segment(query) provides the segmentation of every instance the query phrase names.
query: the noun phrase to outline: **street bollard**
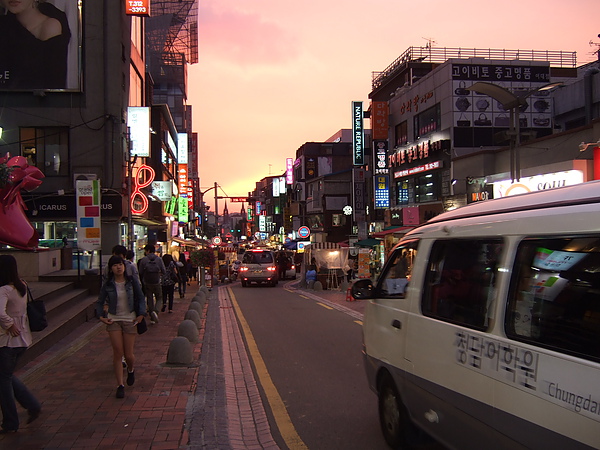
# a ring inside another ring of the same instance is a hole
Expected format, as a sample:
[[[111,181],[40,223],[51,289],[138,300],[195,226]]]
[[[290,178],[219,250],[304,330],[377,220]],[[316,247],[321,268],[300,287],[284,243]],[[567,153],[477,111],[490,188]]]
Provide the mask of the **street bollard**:
[[[182,336],[188,339],[192,343],[197,343],[199,340],[199,336],[198,329],[195,323],[191,320],[183,320],[178,328],[178,336]]]
[[[199,330],[201,327],[201,320],[200,315],[197,311],[193,309],[189,309],[185,314],[184,319],[193,321],[196,325],[196,326]]]
[[[193,350],[191,342],[187,338],[182,336],[178,336],[173,339],[170,344],[167,354],[167,364],[182,365],[190,365],[193,361]]]

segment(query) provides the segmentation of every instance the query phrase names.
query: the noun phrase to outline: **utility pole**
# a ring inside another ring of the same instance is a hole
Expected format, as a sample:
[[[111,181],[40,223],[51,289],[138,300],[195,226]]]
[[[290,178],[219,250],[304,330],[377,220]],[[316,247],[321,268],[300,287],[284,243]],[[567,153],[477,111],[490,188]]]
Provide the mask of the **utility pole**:
[[[218,209],[218,192],[217,190],[218,186],[217,182],[214,182],[214,187],[212,188],[216,191],[214,192],[215,208],[215,220],[216,232],[216,236],[220,236],[220,232],[219,223],[218,218],[219,220]]]

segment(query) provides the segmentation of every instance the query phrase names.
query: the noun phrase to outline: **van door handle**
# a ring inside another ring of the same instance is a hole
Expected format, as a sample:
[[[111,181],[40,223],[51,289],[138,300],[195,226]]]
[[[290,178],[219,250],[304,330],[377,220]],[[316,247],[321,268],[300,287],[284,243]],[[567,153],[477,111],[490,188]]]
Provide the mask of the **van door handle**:
[[[392,322],[392,327],[399,329],[401,329],[401,323],[398,319],[394,319]]]

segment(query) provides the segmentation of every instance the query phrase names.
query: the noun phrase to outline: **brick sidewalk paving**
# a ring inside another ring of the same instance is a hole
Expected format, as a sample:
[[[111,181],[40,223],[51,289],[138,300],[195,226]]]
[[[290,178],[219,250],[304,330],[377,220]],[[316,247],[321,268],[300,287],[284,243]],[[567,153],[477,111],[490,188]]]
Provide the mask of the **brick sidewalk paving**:
[[[134,386],[126,386],[124,399],[115,398],[116,386],[112,365],[112,351],[104,325],[93,321],[79,328],[81,335],[75,342],[61,342],[19,371],[18,375],[42,403],[42,414],[33,424],[25,425],[26,414],[19,405],[21,425],[18,433],[0,436],[0,448],[29,449],[151,449],[175,449],[187,443],[188,437],[185,430],[186,410],[190,396],[194,393],[202,342],[194,345],[194,364],[190,367],[174,367],[165,365],[168,348],[198,287],[194,285],[189,288],[185,299],[175,299],[174,313],[161,313],[159,324],[149,325],[149,331],[135,340],[136,380]]]

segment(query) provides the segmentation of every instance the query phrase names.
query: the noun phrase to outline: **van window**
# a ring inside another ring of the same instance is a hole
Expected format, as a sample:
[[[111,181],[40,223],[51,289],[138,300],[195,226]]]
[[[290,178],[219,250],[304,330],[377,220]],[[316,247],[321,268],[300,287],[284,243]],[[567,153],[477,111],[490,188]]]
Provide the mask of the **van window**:
[[[600,236],[588,237],[530,239],[522,240],[518,248],[510,288],[505,321],[505,331],[508,337],[596,361],[600,361]]]
[[[434,242],[428,264],[422,301],[422,310],[424,315],[449,322],[481,330],[485,330],[492,325],[493,318],[493,308],[492,304],[495,297],[495,285],[497,277],[498,262],[503,248],[503,242],[499,239],[456,239],[454,240],[441,240]]]
[[[274,261],[273,254],[269,251],[249,251],[244,254],[242,261],[242,263],[249,264],[272,264]]]
[[[418,241],[413,241],[405,244],[395,250],[385,268],[381,276],[378,285],[379,290],[377,296],[381,298],[404,298],[409,281],[411,277],[413,266],[413,262],[417,252]]]

